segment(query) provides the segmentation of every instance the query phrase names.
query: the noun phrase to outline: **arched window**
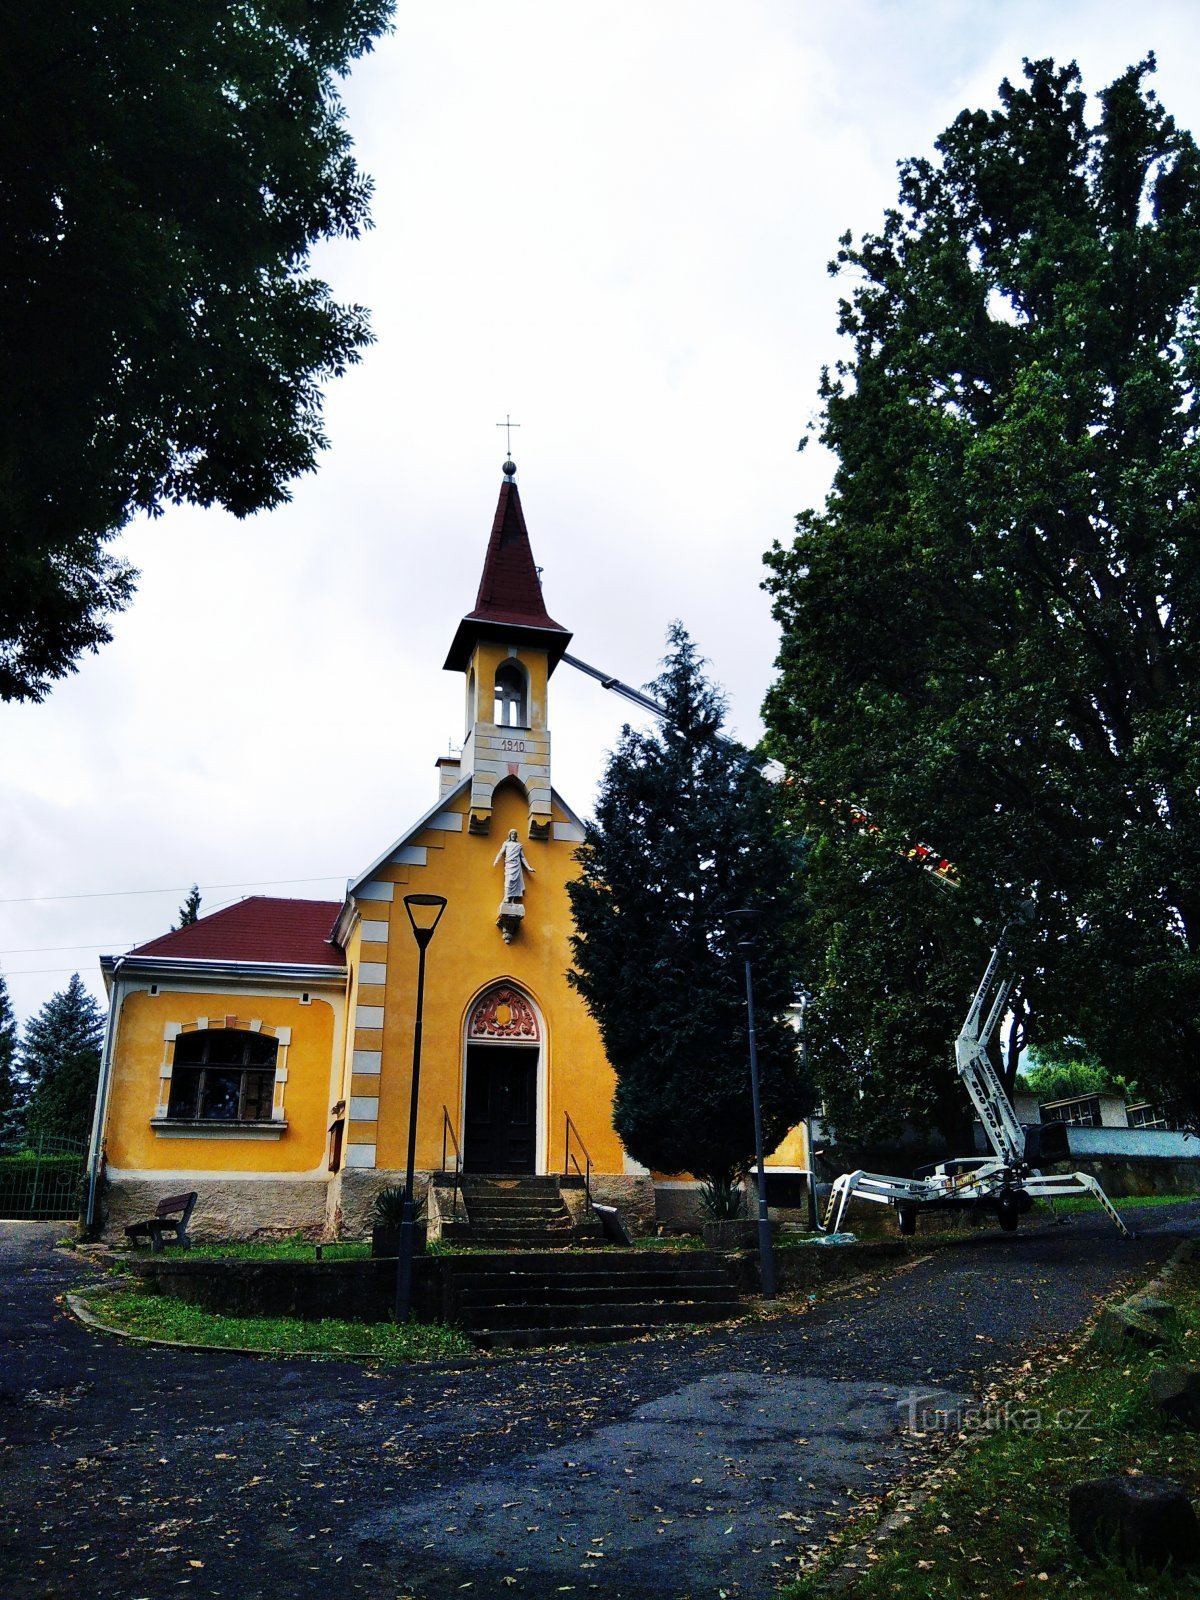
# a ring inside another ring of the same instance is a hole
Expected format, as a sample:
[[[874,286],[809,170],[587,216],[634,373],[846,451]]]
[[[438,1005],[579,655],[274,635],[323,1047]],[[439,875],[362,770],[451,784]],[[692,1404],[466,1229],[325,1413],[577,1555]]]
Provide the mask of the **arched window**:
[[[476,720],[476,681],[474,667],[469,672],[467,680],[465,729],[468,734]]]
[[[228,1028],[180,1033],[175,1042],[168,1117],[174,1119],[224,1121],[271,1121],[278,1040],[262,1033]]]
[[[528,726],[527,703],[528,681],[523,668],[516,662],[510,660],[503,663],[497,670],[495,678],[495,706],[494,723],[499,726],[521,727]]]

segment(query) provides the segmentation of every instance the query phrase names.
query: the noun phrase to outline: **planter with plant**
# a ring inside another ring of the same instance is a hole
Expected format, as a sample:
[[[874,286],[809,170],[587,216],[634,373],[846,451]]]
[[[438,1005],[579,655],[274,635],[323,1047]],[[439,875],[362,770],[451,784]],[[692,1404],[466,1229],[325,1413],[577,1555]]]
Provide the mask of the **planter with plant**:
[[[400,1232],[402,1223],[405,1191],[403,1185],[390,1185],[377,1192],[370,1216],[372,1227],[372,1257],[395,1257],[399,1255]],[[417,1200],[414,1211],[416,1227],[414,1244],[416,1253],[423,1253],[426,1247],[427,1225],[425,1214],[426,1201],[423,1196]]]
[[[742,1248],[753,1244],[756,1236],[756,1225],[746,1217],[745,1190],[736,1177],[706,1179],[700,1186],[700,1206],[703,1216],[702,1233],[705,1244],[708,1248],[721,1250]]]

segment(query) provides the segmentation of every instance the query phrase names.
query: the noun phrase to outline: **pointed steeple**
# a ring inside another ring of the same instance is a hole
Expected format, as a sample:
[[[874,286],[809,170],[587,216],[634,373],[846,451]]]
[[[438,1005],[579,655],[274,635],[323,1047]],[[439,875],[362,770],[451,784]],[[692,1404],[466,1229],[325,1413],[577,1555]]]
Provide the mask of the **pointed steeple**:
[[[465,670],[480,638],[546,650],[551,673],[565,651],[573,635],[547,614],[525,523],[518,490],[514,480],[515,466],[510,459],[504,463],[505,480],[500,492],[474,609],[461,620],[445,663],[446,670]]]

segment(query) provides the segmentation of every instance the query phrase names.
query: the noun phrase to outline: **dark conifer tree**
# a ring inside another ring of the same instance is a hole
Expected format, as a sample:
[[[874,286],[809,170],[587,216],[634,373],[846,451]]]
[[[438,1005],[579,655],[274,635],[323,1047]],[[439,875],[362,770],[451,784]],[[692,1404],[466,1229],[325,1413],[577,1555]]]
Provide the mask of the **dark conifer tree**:
[[[173,926],[172,931],[198,922],[201,903],[201,895],[197,885],[193,884],[190,889],[183,904],[179,909],[178,914],[179,919],[178,924]]]
[[[0,973],[0,1148],[13,1142],[20,1134],[25,1096],[23,1081],[17,1065],[17,1026],[4,977]]]
[[[97,1086],[105,1021],[104,1013],[75,973],[66,989],[54,995],[26,1025],[19,1045],[19,1061],[30,1087],[26,1116],[26,1129],[31,1136],[42,1134],[84,1139],[90,1133],[90,1114]]]
[[[796,989],[794,925],[798,912],[798,852],[778,828],[772,791],[744,747],[721,737],[724,696],[705,679],[697,650],[679,623],[669,633],[670,654],[650,691],[666,709],[667,721],[649,733],[625,728],[605,772],[596,811],[578,855],[583,873],[568,887],[576,929],[572,980],[598,1022],[617,1079],[614,1122],[629,1153],[651,1169],[691,1173],[723,1184],[750,1163],[754,1149],[742,961],[726,916],[748,904],[763,912],[753,972],[767,1150],[812,1108],[812,1099],[786,1013]]]

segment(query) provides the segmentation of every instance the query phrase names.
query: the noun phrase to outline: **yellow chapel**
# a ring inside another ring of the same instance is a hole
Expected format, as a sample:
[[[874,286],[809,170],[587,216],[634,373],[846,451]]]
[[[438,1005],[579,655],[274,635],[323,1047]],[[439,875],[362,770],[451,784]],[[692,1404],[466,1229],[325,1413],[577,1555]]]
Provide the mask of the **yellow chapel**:
[[[363,1233],[375,1193],[403,1181],[411,1110],[418,950],[406,897],[433,896],[446,901],[426,963],[415,1161],[422,1187],[437,1173],[552,1175],[575,1163],[590,1163],[592,1196],[617,1207],[634,1232],[654,1227],[656,1183],[623,1149],[612,1122],[614,1079],[595,1023],[569,982],[571,917],[567,893],[584,828],[552,784],[548,686],[572,636],[546,610],[511,462],[507,460],[475,605],[458,624],[444,665],[465,682],[465,739],[460,756],[438,758],[434,804],[349,883],[341,902],[253,896],[101,963],[110,1001],[89,1166],[111,1236],[181,1190],[199,1195],[191,1226],[203,1237],[298,1232],[327,1237]],[[798,1131],[768,1164],[784,1166],[804,1156]],[[659,1213],[680,1183],[659,1180]]]

